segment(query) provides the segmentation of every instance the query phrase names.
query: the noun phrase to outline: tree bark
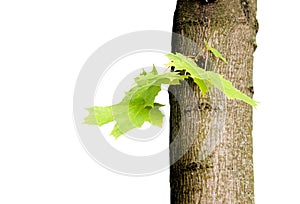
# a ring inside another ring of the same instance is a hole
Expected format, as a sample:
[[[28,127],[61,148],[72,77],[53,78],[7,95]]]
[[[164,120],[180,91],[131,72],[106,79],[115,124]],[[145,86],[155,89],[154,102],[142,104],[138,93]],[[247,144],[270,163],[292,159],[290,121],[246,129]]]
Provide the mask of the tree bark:
[[[171,109],[170,114],[170,172],[171,204],[217,204],[254,203],[254,184],[252,148],[252,107],[242,101],[226,99],[224,95],[213,88],[205,97],[201,96],[199,89],[190,79],[186,82],[169,88]],[[236,88],[252,97],[253,93],[252,75],[253,67],[253,54],[256,48],[255,38],[258,28],[258,24],[256,20],[256,0],[218,0],[209,2],[198,0],[178,0],[174,17],[173,32],[177,33],[192,40],[196,44],[190,43],[180,38],[172,38],[172,51],[181,53],[188,56],[198,56],[198,65],[210,64],[205,68],[221,74],[227,79],[231,81]],[[209,61],[204,51],[206,41],[220,52],[228,60],[227,64],[216,58],[209,52]]]

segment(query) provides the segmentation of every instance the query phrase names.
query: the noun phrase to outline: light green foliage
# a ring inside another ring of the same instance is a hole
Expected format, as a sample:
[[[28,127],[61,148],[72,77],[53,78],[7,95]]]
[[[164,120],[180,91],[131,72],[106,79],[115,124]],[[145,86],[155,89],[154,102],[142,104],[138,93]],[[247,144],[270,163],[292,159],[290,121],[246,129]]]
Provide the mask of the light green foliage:
[[[170,53],[166,56],[172,61],[167,64],[167,66],[171,66],[175,67],[175,71],[178,70],[184,70],[191,75],[190,76],[199,87],[203,95],[204,95],[208,92],[210,87],[214,87],[218,89],[224,93],[229,99],[238,99],[243,101],[255,107],[256,107],[258,103],[234,87],[231,82],[227,80],[221,75],[214,72],[209,71],[205,71],[204,69],[199,68],[197,64],[191,59],[186,57],[179,53],[174,54]]]
[[[228,63],[226,59],[226,58],[223,57],[221,53],[217,50],[211,47],[207,44],[206,45],[206,49],[212,52],[214,55],[215,56],[218,58],[219,58],[225,62],[226,63]]]
[[[136,85],[129,90],[125,95],[121,102],[115,105],[111,106],[100,107],[96,106],[91,108],[88,108],[89,114],[85,119],[86,124],[98,125],[100,126],[110,122],[116,121],[114,128],[111,133],[116,139],[121,135],[134,128],[139,128],[145,123],[143,122],[148,122],[156,126],[162,127],[163,117],[163,113],[159,109],[162,105],[158,103],[155,103],[155,98],[161,89],[161,84],[167,84],[174,85],[179,84],[180,80],[188,77],[174,72],[170,72],[162,74],[158,74],[156,69],[153,65],[153,70],[147,73],[143,69],[143,71],[135,80]]]
[[[210,71],[206,71],[198,66],[193,60],[179,53],[170,53],[166,55],[170,61],[167,65],[169,67],[174,67],[175,72],[170,72],[162,74],[159,74],[154,66],[152,72],[147,72],[143,70],[139,76],[135,78],[135,86],[128,91],[120,103],[110,106],[99,107],[99,106],[92,107],[87,109],[89,113],[84,122],[88,124],[101,126],[111,122],[115,122],[115,125],[110,134],[117,139],[118,137],[134,128],[140,128],[146,121],[156,126],[161,127],[162,125],[164,114],[158,109],[164,105],[155,102],[155,98],[161,89],[161,84],[174,85],[179,84],[181,80],[183,80],[189,77],[193,79],[195,83],[199,86],[202,96],[208,93],[211,87],[215,87],[224,93],[228,98],[241,100],[255,107],[257,106],[257,102],[241,92],[233,86],[231,82],[225,79],[220,75]],[[215,56],[227,63],[226,59],[215,49],[207,45],[207,50],[211,51]],[[181,75],[175,71],[183,71],[187,74]]]
[[[190,74],[190,77],[194,79],[194,81],[199,87],[203,95],[205,95],[209,90],[209,89],[212,85],[209,80],[208,72],[203,69],[199,68],[197,64],[191,59],[186,57],[183,55],[179,53],[173,54],[174,53],[170,53],[166,55],[169,59],[170,61],[166,66],[170,67],[174,67],[175,71],[180,70],[184,70]]]

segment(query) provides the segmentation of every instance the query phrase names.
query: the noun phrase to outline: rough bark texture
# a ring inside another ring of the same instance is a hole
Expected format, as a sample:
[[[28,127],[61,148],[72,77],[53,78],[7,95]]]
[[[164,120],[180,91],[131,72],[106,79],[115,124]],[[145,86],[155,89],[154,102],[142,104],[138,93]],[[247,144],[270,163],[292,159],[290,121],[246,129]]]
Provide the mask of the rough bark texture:
[[[225,96],[217,90],[213,90],[203,98],[198,88],[191,80],[178,86],[169,87],[171,108],[170,129],[170,159],[171,165],[170,170],[171,204],[217,204],[254,203],[254,184],[252,150],[252,107],[244,102],[233,100],[226,100]],[[227,79],[231,81],[236,88],[250,96],[253,95],[252,75],[253,65],[253,53],[256,47],[255,38],[258,28],[256,17],[256,0],[218,0],[209,2],[197,0],[178,0],[174,18],[173,31],[194,41],[195,45],[179,38],[173,39],[172,46],[173,52],[179,52],[189,56],[203,55],[198,62],[201,66],[205,60],[205,42],[209,42],[211,46],[220,51],[227,59],[228,65],[209,54],[209,58],[212,63],[208,68],[223,75]],[[178,161],[179,155],[184,155]]]

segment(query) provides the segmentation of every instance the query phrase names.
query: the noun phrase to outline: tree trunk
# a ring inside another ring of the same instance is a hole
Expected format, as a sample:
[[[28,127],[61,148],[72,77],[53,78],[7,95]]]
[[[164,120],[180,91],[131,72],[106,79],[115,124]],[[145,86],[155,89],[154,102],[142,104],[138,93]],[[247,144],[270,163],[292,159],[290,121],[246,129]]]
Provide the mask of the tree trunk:
[[[170,121],[170,170],[171,204],[217,204],[254,203],[254,185],[252,147],[252,107],[241,101],[228,99],[219,91],[212,89],[208,95],[202,97],[198,87],[190,79],[178,86],[169,86],[171,108]],[[203,67],[204,63],[206,68],[221,74],[227,79],[231,81],[236,88],[252,97],[253,93],[252,77],[253,65],[253,53],[256,47],[255,38],[258,28],[256,17],[256,0],[219,0],[206,2],[201,0],[178,0],[174,18],[173,31],[192,40],[196,44],[190,43],[180,38],[173,37],[172,44],[172,51],[181,53],[188,56],[194,56],[200,53],[197,63]],[[216,59],[210,52],[208,61],[204,50],[206,41],[227,59],[228,64]]]

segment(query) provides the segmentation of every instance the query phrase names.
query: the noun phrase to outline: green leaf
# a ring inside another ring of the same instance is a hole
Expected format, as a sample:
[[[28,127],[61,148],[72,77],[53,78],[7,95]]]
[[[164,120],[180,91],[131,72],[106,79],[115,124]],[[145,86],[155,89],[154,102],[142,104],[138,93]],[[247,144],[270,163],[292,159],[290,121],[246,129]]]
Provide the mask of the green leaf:
[[[128,104],[118,104],[112,107],[112,113],[113,117],[116,122],[115,127],[111,133],[110,134],[116,138],[134,128],[139,128],[143,125],[145,121],[149,121],[151,107],[144,107],[143,104],[130,103]]]
[[[135,86],[127,92],[122,102],[128,103],[130,100],[132,103],[136,103],[136,101],[144,100],[145,103],[144,106],[149,106],[153,107],[154,101],[155,98],[161,89],[161,85],[164,84],[175,85],[179,84],[180,80],[181,80],[188,77],[187,76],[179,75],[178,73],[170,72],[162,74],[159,75],[154,65],[153,68],[151,72],[147,73],[144,70],[139,76],[135,78],[136,86]]]
[[[150,114],[149,120],[148,122],[156,126],[161,127],[162,127],[163,120],[164,114],[158,109],[163,105],[155,103],[154,108],[151,109]]]
[[[203,80],[202,80],[198,78],[194,78],[194,81],[198,86],[199,87],[202,94],[204,97],[209,91],[209,89],[210,85]]]
[[[166,65],[171,67],[171,66],[175,67],[175,70],[184,70],[190,74],[189,78],[190,77],[193,78],[194,82],[198,85],[202,93],[202,95],[204,95],[208,92],[209,88],[213,85],[210,82],[208,72],[207,72],[203,69],[199,67],[198,66],[192,59],[188,58],[183,55],[179,53],[173,54],[174,53],[170,53],[166,55],[171,61]]]
[[[162,127],[163,117],[163,113],[158,109],[163,105],[154,102],[157,95],[161,89],[161,84],[167,84],[176,85],[180,83],[180,81],[188,77],[174,72],[170,72],[159,75],[154,65],[152,71],[147,73],[143,70],[139,76],[135,78],[136,85],[129,90],[125,95],[121,102],[112,106],[96,107],[88,108],[89,114],[85,119],[85,124],[97,125],[101,126],[107,123],[115,121],[115,125],[113,131],[112,129],[111,135],[117,138],[121,135],[129,131],[134,128],[139,128],[145,123],[143,122],[148,122],[156,126]]]
[[[214,87],[218,89],[223,92],[228,98],[233,99],[238,99],[243,101],[255,107],[256,107],[258,103],[248,96],[241,92],[233,86],[231,82],[223,78],[223,76],[219,74],[210,71],[206,71],[202,68],[198,67],[196,63],[190,59],[179,53],[174,54],[170,53],[166,55],[171,61],[166,65],[175,67],[175,71],[180,70],[184,70],[190,74],[189,78],[190,76],[199,87],[203,95],[204,95],[208,92],[210,87]]]
[[[84,123],[88,124],[92,124],[101,126],[102,125],[113,121],[112,108],[111,106],[102,107],[96,106],[95,107],[89,108],[87,108],[89,114],[85,119]]]
[[[211,47],[207,44],[206,46],[208,50],[212,52],[213,53],[215,57],[219,58],[225,62],[226,63],[228,63],[225,57],[223,57],[221,53],[217,50],[216,49]]]
[[[236,99],[241,100],[247,103],[256,108],[258,104],[259,103],[255,101],[251,98],[245,94],[241,92],[233,86],[231,82],[223,78],[224,77],[214,72],[210,72],[211,80],[215,87],[221,91],[230,99]]]
[[[191,74],[191,76],[197,76],[197,78],[205,79],[207,78],[206,74],[207,75],[205,70],[198,67],[198,65],[191,59],[179,53],[174,54],[172,53],[168,53],[166,56],[168,57],[170,61],[166,66],[170,67],[174,66],[175,68],[175,70],[184,70]]]
[[[89,115],[85,118],[84,123],[88,124],[101,126],[111,122],[115,122],[114,127],[110,134],[116,138],[135,128],[139,128],[146,122],[159,127],[162,126],[164,114],[159,110],[163,105],[155,102],[155,99],[161,89],[161,84],[176,85],[180,84],[180,81],[189,77],[193,79],[201,91],[202,95],[208,93],[211,87],[215,87],[224,93],[228,98],[241,100],[255,107],[256,107],[258,103],[234,87],[230,81],[228,81],[222,76],[216,73],[210,71],[206,71],[198,66],[193,60],[179,53],[174,54],[170,53],[166,55],[171,61],[166,65],[169,67],[175,67],[175,72],[171,72],[160,74],[159,75],[154,65],[151,72],[146,72],[144,69],[139,76],[135,78],[135,84],[125,95],[120,103],[110,106],[106,106],[100,107],[98,106],[87,108]],[[207,45],[207,48],[217,57],[218,57],[227,63],[225,58],[216,50]],[[188,74],[180,75],[177,71],[183,71]]]

